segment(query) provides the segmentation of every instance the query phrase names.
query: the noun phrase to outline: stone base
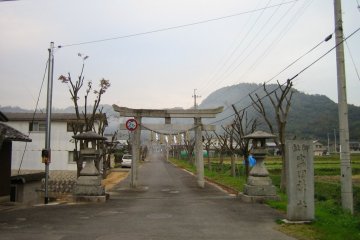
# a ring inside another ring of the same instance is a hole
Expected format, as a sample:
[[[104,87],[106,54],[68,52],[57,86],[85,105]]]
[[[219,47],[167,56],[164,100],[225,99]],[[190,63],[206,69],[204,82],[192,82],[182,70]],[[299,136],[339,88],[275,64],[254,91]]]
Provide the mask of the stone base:
[[[238,197],[243,201],[249,203],[263,203],[268,200],[272,200],[277,201],[281,199],[276,195],[270,196],[271,195],[265,196],[253,196],[247,195],[243,193],[239,193]]]
[[[258,176],[249,176],[247,180],[247,185],[256,186],[263,186],[272,185],[272,181],[270,177],[266,176],[265,177],[261,176],[262,177]]]
[[[245,195],[254,196],[276,196],[276,190],[275,186],[271,185],[259,185],[255,186],[253,185],[245,184],[244,187],[244,193]]]
[[[74,192],[75,196],[104,196],[105,194],[105,190],[104,186],[101,185],[101,177],[99,176],[80,176],[77,181],[76,186]]]

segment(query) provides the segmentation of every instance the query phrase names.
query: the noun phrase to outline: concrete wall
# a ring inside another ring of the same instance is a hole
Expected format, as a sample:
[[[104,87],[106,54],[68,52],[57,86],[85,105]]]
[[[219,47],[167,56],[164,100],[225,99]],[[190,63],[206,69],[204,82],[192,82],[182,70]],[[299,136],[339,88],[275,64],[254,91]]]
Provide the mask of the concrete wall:
[[[22,170],[44,170],[44,165],[41,158],[41,151],[45,145],[45,132],[40,132],[32,131],[29,137],[33,140],[27,144],[25,153],[22,164],[21,161],[23,155],[26,143],[22,142],[13,142],[12,155],[12,163],[11,170],[18,170],[21,163],[21,171]],[[51,133],[51,148],[52,152],[51,159],[50,170],[76,170],[76,163],[68,163],[69,159],[69,151],[73,151],[74,147],[74,143],[70,142],[73,134],[72,132],[67,132],[67,122],[52,122]],[[28,133],[29,129],[29,122],[7,122],[7,124],[23,133]]]
[[[12,186],[16,188],[15,195],[15,202],[21,203],[25,205],[32,205],[42,203],[43,199],[41,197],[40,193],[41,185],[41,181],[34,181],[29,183],[21,184],[15,184]]]

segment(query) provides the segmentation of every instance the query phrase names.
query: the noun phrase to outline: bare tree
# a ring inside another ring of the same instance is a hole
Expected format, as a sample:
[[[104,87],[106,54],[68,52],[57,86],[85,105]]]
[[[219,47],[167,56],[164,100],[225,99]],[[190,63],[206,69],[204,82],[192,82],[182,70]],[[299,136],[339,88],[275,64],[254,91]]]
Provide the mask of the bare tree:
[[[204,137],[203,136],[203,140],[205,147],[205,149],[207,153],[207,158],[208,168],[211,172],[212,168],[210,157],[210,149],[213,144],[214,135],[213,134],[209,134],[206,130]]]
[[[234,121],[233,123],[227,126],[226,127],[222,126],[222,129],[226,132],[228,136],[228,140],[226,145],[223,146],[230,152],[231,166],[231,174],[234,178],[236,175],[236,169],[235,156],[237,152],[237,150],[239,146],[237,142],[236,140],[235,142],[235,134]]]
[[[235,113],[235,117],[234,121],[232,125],[236,133],[234,136],[235,141],[236,141],[239,146],[241,153],[243,156],[245,164],[245,173],[247,178],[249,174],[249,163],[248,159],[249,153],[249,139],[245,139],[244,137],[249,134],[253,133],[258,125],[258,122],[256,118],[250,120],[248,119],[246,110],[244,110],[238,111],[234,105],[232,105],[232,107]]]
[[[111,161],[111,155],[113,154],[118,143],[116,140],[117,140],[117,137],[118,131],[115,131],[112,136],[110,142],[105,142],[106,146],[102,156],[103,158],[103,177],[104,179],[107,175],[107,170],[110,169]]]
[[[218,140],[220,147],[218,147],[219,153],[220,153],[220,157],[219,164],[221,169],[223,169],[224,156],[229,150],[228,143],[229,145],[229,135],[228,131],[224,131],[222,135],[217,134],[219,133],[214,132]],[[224,130],[224,127],[223,128]]]
[[[80,91],[84,85],[84,74],[85,60],[89,57],[78,54],[83,60],[81,71],[76,81],[73,80],[70,73],[66,76],[62,75],[58,78],[62,83],[67,84],[71,97],[73,103],[75,108],[75,112],[77,120],[71,123],[71,127],[74,135],[76,135],[85,131],[94,131],[101,135],[103,135],[105,128],[107,124],[107,120],[106,116],[102,113],[102,109],[99,109],[99,106],[102,96],[110,86],[109,80],[101,79],[99,83],[99,88],[92,91],[92,82],[88,80],[86,91],[85,89],[84,104],[84,110],[81,114],[79,109]],[[75,140],[74,159],[77,163],[77,168],[78,176],[82,168],[82,163],[79,159],[78,144],[78,140]],[[91,92],[95,95],[95,99],[90,113],[88,113],[88,99]],[[95,129],[95,120],[99,123],[97,129]],[[79,144],[83,144],[81,140]]]
[[[292,84],[291,80],[287,80],[286,84],[280,84],[278,81],[278,88],[272,91],[269,91],[264,82],[263,89],[271,103],[273,107],[274,112],[277,126],[278,136],[278,140],[275,140],[275,143],[280,150],[281,151],[282,161],[281,182],[280,187],[282,191],[286,191],[286,170],[285,147],[285,132],[288,114],[291,106],[291,101],[294,91],[292,91]],[[263,98],[260,98],[258,94],[255,94],[256,98],[255,98],[250,95],[251,100],[252,98],[253,105],[257,112],[261,114],[265,122],[268,126],[272,134],[276,134],[270,118],[267,114],[266,110],[263,103]]]
[[[190,164],[194,165],[194,160],[193,155],[195,147],[195,138],[192,137],[192,138],[189,137],[184,139],[184,143],[185,149],[188,155],[189,161]]]

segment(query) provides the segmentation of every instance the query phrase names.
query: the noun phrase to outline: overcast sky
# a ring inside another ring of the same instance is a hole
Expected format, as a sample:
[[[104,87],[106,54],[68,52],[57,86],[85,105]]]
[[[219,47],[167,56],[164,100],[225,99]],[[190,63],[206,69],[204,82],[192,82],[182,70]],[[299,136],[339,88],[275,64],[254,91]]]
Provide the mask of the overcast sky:
[[[200,102],[215,90],[222,87],[244,82],[253,83],[262,83],[271,79],[296,59],[310,50],[334,31],[333,0],[241,0],[105,0],[101,1],[87,0],[25,0],[0,2],[0,106],[12,105],[34,110],[44,73],[50,41],[65,47],[55,50],[53,106],[60,108],[72,105],[66,85],[57,80],[60,75],[70,72],[74,79],[79,75],[82,63],[79,53],[89,56],[85,63],[85,80],[92,80],[95,86],[101,78],[110,79],[111,86],[101,102],[135,108],[166,108],[179,107],[188,108],[193,105],[193,92],[196,88],[196,94],[201,95]],[[335,52],[332,52],[298,76],[294,81],[295,88],[309,94],[324,94],[337,103],[337,92]],[[348,102],[360,106],[360,81],[356,73],[356,67],[360,72],[360,31],[349,39],[345,48]],[[298,62],[276,77],[269,83],[283,82],[292,77],[334,46],[334,37],[330,41],[322,43]],[[357,5],[357,0],[342,1],[344,32],[346,37],[360,27],[360,12]],[[46,84],[41,93],[40,107],[46,107]],[[105,39],[112,40],[76,45],[82,43]],[[120,36],[137,35],[132,37],[120,38]]]

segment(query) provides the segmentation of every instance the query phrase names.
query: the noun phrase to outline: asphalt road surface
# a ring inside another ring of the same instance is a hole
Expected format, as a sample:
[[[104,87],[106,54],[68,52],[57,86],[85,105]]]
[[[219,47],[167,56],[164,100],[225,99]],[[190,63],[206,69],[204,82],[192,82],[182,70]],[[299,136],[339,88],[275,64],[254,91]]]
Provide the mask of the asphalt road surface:
[[[163,156],[159,153],[154,153],[139,169],[139,189],[130,189],[128,179],[115,186],[110,193],[111,197],[106,203],[96,204],[69,204],[40,206],[14,210],[0,211],[0,240],[16,239],[37,240],[109,240],[118,239],[131,240],[136,239],[147,240],[194,239],[219,240],[224,239],[265,240],[288,240],[293,239],[275,230],[276,225],[275,220],[284,217],[274,210],[264,205],[244,203],[239,199],[226,193],[207,183],[204,189],[198,188],[195,177],[165,161]]]

